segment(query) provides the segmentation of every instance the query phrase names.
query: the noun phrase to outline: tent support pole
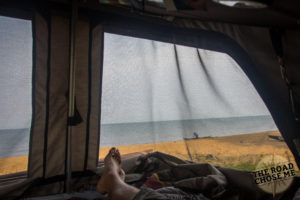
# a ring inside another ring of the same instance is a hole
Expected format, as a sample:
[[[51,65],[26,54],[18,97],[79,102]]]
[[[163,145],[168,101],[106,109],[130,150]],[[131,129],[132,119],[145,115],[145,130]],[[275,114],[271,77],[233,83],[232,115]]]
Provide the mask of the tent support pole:
[[[76,68],[75,57],[76,59],[75,50],[75,41],[76,25],[78,13],[78,7],[77,0],[73,0],[72,5],[71,27],[70,38],[70,53],[69,84],[69,97],[68,118],[68,124],[67,139],[66,166],[66,172],[65,191],[68,193],[72,192],[72,186],[71,188],[72,182],[72,158],[71,160],[72,154],[71,155],[72,148],[72,144],[71,146],[72,138],[72,125],[71,120],[74,116],[75,100],[75,74]]]

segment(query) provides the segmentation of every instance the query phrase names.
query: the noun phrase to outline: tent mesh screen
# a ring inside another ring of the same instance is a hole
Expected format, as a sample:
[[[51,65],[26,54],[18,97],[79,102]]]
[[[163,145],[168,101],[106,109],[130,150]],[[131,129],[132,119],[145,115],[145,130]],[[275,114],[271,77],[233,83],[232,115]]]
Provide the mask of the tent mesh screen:
[[[111,146],[117,146],[124,158],[157,151],[173,155],[180,158],[197,162],[204,161],[223,166],[241,168],[252,170],[263,155],[276,153],[286,157],[292,157],[292,155],[284,142],[279,142],[281,136],[268,110],[248,78],[239,66],[231,57],[224,53],[217,52],[155,41],[105,33],[101,115],[100,152],[100,161],[105,156]]]
[[[1,61],[0,68],[0,88],[1,93],[0,98],[0,175],[8,174],[27,170],[29,138],[31,124],[32,106],[32,36],[31,21],[0,16],[0,57]]]

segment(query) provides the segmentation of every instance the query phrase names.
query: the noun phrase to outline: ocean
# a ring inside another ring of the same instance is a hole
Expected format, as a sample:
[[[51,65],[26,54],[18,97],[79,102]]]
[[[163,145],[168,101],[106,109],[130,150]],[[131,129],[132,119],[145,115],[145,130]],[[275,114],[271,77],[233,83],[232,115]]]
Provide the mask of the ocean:
[[[178,141],[184,138],[192,138],[194,137],[193,133],[196,132],[201,137],[212,137],[233,135],[268,131],[277,129],[276,125],[275,125],[271,116],[252,116],[248,117],[220,118],[207,119],[187,120],[152,122],[131,123],[113,124],[101,124],[100,146],[103,147],[125,145],[142,144],[160,142]],[[0,130],[0,157],[10,157],[28,155],[29,147],[29,137],[30,129],[8,129],[4,130]]]
[[[28,155],[29,145],[29,140],[30,130],[29,128],[27,129],[4,129],[0,130],[0,158],[5,157],[12,157],[17,156]]]
[[[151,122],[132,123],[116,124],[105,124],[101,125],[100,146],[103,147],[125,145],[142,144],[162,142],[177,141],[183,140],[185,138],[194,138],[194,131],[201,137],[213,137],[252,133],[261,132],[265,131],[278,130],[271,116],[250,116],[248,117],[217,118],[206,119],[186,120],[171,121]]]

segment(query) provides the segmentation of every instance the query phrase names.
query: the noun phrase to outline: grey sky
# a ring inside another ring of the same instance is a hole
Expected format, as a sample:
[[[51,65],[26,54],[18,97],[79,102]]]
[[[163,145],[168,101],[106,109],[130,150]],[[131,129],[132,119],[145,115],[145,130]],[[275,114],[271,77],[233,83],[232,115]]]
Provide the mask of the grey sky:
[[[31,21],[27,20],[17,19],[0,16],[0,56],[1,60],[0,67],[0,93],[1,91],[0,100],[0,129],[8,129],[29,128],[31,124],[31,91],[32,83],[31,85],[32,73],[32,38]]]
[[[207,69],[200,64],[197,53],[197,49],[183,46],[176,46],[179,58],[181,77],[178,76],[174,51],[172,44],[109,34],[105,34],[104,71],[102,107],[102,123],[114,123],[171,120],[227,117],[265,115],[270,114],[248,79],[232,58],[224,54],[210,51],[198,50]],[[1,59],[0,70],[0,87],[1,91],[0,102],[0,129],[21,128],[29,128],[31,123],[31,115],[32,43],[31,21],[0,17],[0,55]],[[183,83],[183,91],[180,86],[179,77]]]
[[[148,40],[110,34],[105,34],[104,59],[103,98],[102,99],[102,123],[115,123],[191,119],[232,117],[243,116],[270,115],[266,107],[247,77],[233,59],[226,54],[198,49],[205,65],[205,69],[199,61],[196,48],[186,47],[177,45],[177,50],[179,61],[182,81],[184,90],[181,89],[177,69],[173,44],[152,41]],[[186,93],[187,99],[183,98]]]

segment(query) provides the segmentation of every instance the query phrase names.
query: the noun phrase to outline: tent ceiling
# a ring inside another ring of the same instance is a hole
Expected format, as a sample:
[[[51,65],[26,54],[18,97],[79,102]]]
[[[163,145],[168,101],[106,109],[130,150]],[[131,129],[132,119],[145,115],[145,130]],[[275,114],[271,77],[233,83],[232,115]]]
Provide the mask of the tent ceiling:
[[[104,1],[92,0],[86,1],[80,0],[79,4],[81,8],[86,8],[89,10],[111,12],[118,14],[131,15],[139,17],[144,16],[163,17],[172,16],[195,19],[206,21],[216,21],[236,24],[240,24],[260,26],[267,26],[278,27],[293,28],[300,29],[300,2],[295,0],[259,0],[257,1],[267,5],[269,7],[259,9],[237,8],[226,6],[216,3],[211,0],[205,0],[205,5],[202,9],[192,8],[177,8],[177,11],[169,11],[165,8],[153,3],[153,1],[147,1],[143,2],[139,0],[134,0],[128,1],[126,5],[124,0],[118,0],[114,1],[110,0],[105,0],[106,4],[99,4]],[[72,1],[68,0],[50,0],[49,2],[56,4],[61,4],[70,5]],[[192,2],[187,0],[180,0],[182,2]],[[193,0],[197,2],[202,0]],[[180,1],[175,0],[175,2]]]
[[[124,4],[125,0],[103,0],[110,3],[101,4],[99,0],[78,0],[80,9],[95,13],[106,12],[121,15],[137,17],[139,18],[147,16],[147,17],[160,18],[172,20],[172,16],[184,18],[195,19],[203,21],[213,21],[247,25],[275,27],[289,28],[296,29],[300,29],[300,1],[294,0],[256,0],[269,6],[266,8],[258,9],[236,8],[226,6],[216,3],[211,0],[205,0],[205,6],[201,9],[184,8],[184,9],[177,8],[177,11],[167,11],[167,8],[158,5],[164,5],[162,0],[155,1],[156,3],[152,0],[145,0],[144,2],[140,0],[134,0],[128,1],[132,5]],[[0,13],[12,16],[12,15],[24,18],[19,10],[15,13],[12,13],[12,10],[6,10],[10,7],[14,9],[20,8],[24,13],[24,10],[30,10],[35,7],[45,10],[52,7],[70,10],[72,0],[57,0],[39,1],[29,0],[25,1],[15,0],[5,1],[0,2]],[[188,2],[188,0],[179,0],[182,2]],[[202,0],[193,0],[197,2]]]

